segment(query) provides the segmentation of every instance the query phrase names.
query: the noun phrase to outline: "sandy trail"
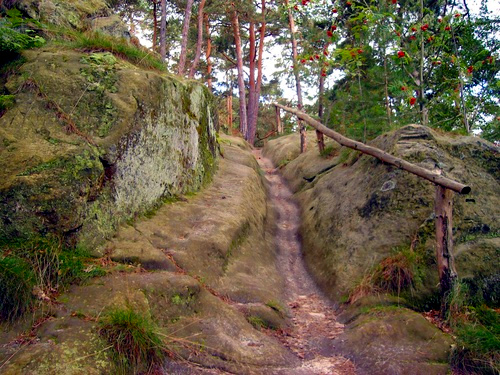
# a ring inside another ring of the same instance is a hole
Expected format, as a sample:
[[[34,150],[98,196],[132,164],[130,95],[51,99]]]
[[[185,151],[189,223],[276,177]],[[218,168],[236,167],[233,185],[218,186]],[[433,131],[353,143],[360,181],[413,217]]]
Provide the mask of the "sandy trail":
[[[298,234],[300,222],[300,211],[293,199],[292,193],[279,173],[270,160],[262,156],[260,150],[254,150],[253,153],[260,166],[265,172],[269,183],[268,204],[276,210],[276,226],[275,243],[278,255],[278,266],[287,286],[286,300],[292,316],[292,325],[289,331],[278,336],[279,340],[302,360],[302,364],[299,368],[275,371],[274,374],[306,374],[310,375],[343,374],[347,375],[355,374],[354,366],[350,360],[336,354],[333,344],[333,339],[342,333],[344,326],[337,322],[332,304],[321,292],[315,284],[306,269],[301,252],[301,245]]]

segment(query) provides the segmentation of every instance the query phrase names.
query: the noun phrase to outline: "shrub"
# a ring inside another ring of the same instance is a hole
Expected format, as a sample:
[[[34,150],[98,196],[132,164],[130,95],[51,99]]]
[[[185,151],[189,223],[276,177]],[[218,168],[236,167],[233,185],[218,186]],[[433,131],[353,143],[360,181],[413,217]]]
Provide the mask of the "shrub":
[[[24,26],[25,20],[22,19],[20,11],[16,9],[12,9],[7,12],[7,17],[0,19],[0,51],[2,54],[17,53],[25,49],[43,46],[45,41],[42,37],[35,35],[33,37],[33,30],[28,29]]]
[[[99,334],[107,340],[109,344],[113,346],[119,368],[126,369],[131,367],[135,370],[142,368],[149,368],[160,363],[163,357],[163,342],[158,333],[158,329],[151,319],[140,315],[128,307],[127,309],[117,309],[111,310],[103,314],[98,320],[99,330]]]

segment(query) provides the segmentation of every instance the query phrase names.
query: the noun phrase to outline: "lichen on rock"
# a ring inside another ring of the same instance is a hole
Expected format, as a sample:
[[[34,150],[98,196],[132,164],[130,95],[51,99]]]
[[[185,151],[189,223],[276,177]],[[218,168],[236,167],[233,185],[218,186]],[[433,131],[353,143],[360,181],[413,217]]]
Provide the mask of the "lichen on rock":
[[[217,125],[213,100],[207,89],[197,83],[138,68],[107,53],[84,53],[47,47],[42,50],[25,52],[26,60],[18,75],[11,77],[8,85],[13,91],[17,90],[15,105],[0,119],[0,138],[7,140],[0,147],[1,179],[0,200],[5,203],[0,210],[0,237],[9,238],[54,232],[64,237],[73,244],[79,244],[93,250],[114,232],[118,223],[148,210],[159,203],[161,198],[197,190],[210,179],[217,165],[216,129]]]

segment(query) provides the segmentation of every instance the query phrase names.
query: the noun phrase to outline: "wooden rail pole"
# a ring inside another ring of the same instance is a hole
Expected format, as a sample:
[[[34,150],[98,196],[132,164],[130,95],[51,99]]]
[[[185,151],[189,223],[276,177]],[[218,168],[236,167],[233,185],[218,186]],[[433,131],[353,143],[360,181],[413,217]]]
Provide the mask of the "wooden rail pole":
[[[395,166],[432,182],[462,194],[467,194],[471,191],[470,187],[431,171],[389,154],[382,150],[353,140],[342,135],[327,127],[303,112],[296,109],[287,107],[277,103],[275,105],[293,114],[302,119],[307,123],[324,134],[333,139],[343,146],[351,148],[361,152],[375,157],[384,162]]]
[[[454,260],[452,251],[453,247],[452,217],[453,203],[453,191],[437,184],[436,188],[435,203],[436,229],[436,253],[440,284],[440,288],[443,304],[442,313],[446,308],[445,299],[452,288],[457,275],[454,264]]]
[[[446,297],[452,288],[457,275],[453,259],[453,238],[452,225],[453,191],[463,194],[467,194],[471,191],[470,187],[450,179],[389,154],[384,151],[374,147],[369,146],[346,137],[326,127],[318,121],[312,118],[303,112],[275,103],[275,106],[294,114],[319,131],[333,139],[342,145],[375,157],[382,161],[400,168],[436,184],[435,206],[436,224],[436,253],[440,283],[440,289],[442,300],[442,315],[447,309]]]

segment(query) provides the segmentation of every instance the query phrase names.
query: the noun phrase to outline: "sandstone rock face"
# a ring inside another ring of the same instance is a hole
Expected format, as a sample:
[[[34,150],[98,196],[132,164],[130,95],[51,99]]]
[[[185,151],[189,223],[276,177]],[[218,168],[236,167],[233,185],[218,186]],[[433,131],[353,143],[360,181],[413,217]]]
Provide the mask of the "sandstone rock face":
[[[418,313],[407,308],[420,309],[439,308],[438,279],[435,257],[434,186],[428,182],[352,150],[331,143],[322,157],[314,147],[300,155],[298,136],[285,136],[269,142],[263,151],[282,169],[302,208],[302,224],[303,252],[310,271],[327,294],[338,303],[345,302],[350,296],[351,304],[342,306],[340,321],[346,324],[346,330],[336,341],[335,347],[355,363],[359,374],[446,374],[450,372],[448,362],[452,340]],[[478,138],[446,135],[422,126],[410,125],[374,139],[371,144],[392,154],[472,186],[472,193],[466,196],[454,195],[454,251],[459,278],[468,284],[475,297],[489,304],[498,305],[500,197],[498,147]],[[391,296],[370,288],[382,274],[381,266],[385,264],[387,273],[391,264],[399,267],[401,260],[409,261],[408,268],[413,274],[412,282]]]
[[[88,19],[100,16],[106,16],[111,12],[105,0],[20,0],[15,3],[16,7],[32,18],[47,24],[53,24],[64,27],[75,28],[81,30],[88,28]]]
[[[120,373],[109,344],[99,333],[96,321],[109,310],[130,309],[144,317],[152,318],[165,340],[165,347],[178,361],[168,358],[159,372],[167,374],[196,374],[226,371],[239,374],[279,373],[290,374],[292,369],[300,365],[300,360],[277,339],[250,324],[255,319],[277,329],[286,329],[287,309],[275,310],[279,306],[284,306],[285,285],[278,270],[272,235],[271,210],[266,203],[266,188],[248,144],[237,138],[221,136],[222,159],[211,184],[199,192],[165,204],[148,217],[120,226],[116,235],[107,245],[109,256],[116,263],[106,276],[94,278],[84,285],[74,285],[59,297],[48,318],[36,326],[36,342],[20,347],[15,344],[16,333],[0,327],[0,359],[3,374],[111,374]]]
[[[25,52],[26,63],[21,67],[20,72],[6,83],[10,92],[16,92],[16,104],[0,118],[0,236],[4,240],[51,232],[62,235],[70,242],[80,244],[92,249],[113,233],[118,222],[153,208],[162,198],[197,190],[211,179],[217,164],[216,128],[217,124],[213,98],[204,86],[164,74],[138,68],[107,53],[84,53],[47,47],[42,49]]]
[[[303,208],[303,232],[305,257],[315,278],[336,301],[347,295],[373,267],[402,248],[412,248],[420,254],[422,263],[420,279],[415,283],[410,300],[418,308],[429,308],[436,300],[438,279],[435,265],[434,210],[435,185],[392,166],[385,165],[376,159],[351,150],[332,146],[330,155],[324,159],[315,148],[287,163],[283,170]],[[475,289],[483,294],[482,298],[498,303],[498,288],[494,286],[500,269],[498,240],[500,224],[499,148],[479,138],[443,134],[422,126],[410,125],[376,138],[371,144],[390,153],[456,180],[472,186],[472,193],[465,196],[455,195],[453,220],[456,261],[459,276],[467,279]],[[286,136],[269,142],[264,151],[279,165],[284,149],[299,148],[295,140],[292,147]]]

